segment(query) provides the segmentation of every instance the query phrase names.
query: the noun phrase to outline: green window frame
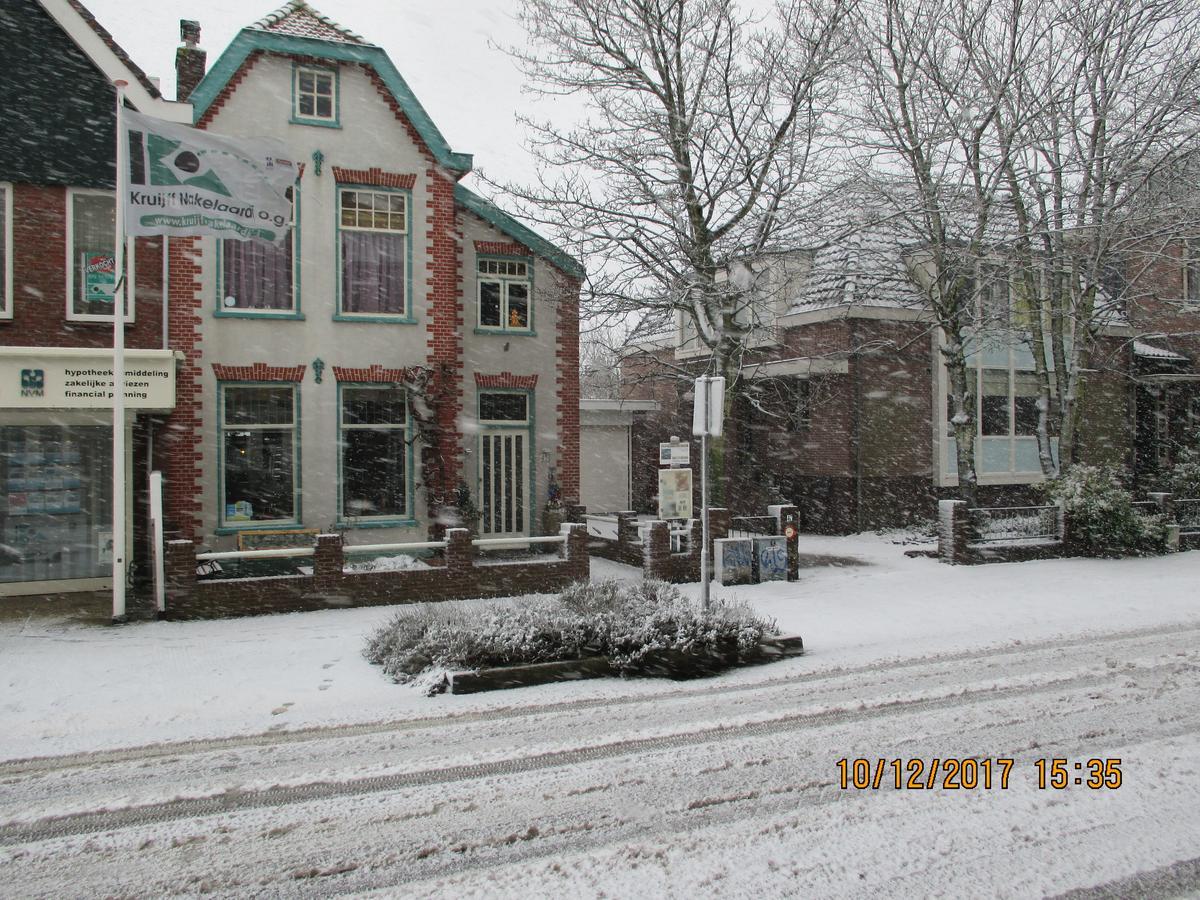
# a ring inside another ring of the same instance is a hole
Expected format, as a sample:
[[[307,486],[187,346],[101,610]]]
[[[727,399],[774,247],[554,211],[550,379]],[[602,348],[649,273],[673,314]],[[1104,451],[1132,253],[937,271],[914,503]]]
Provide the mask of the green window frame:
[[[338,383],[338,524],[354,527],[382,527],[413,524],[413,467],[412,422],[406,389],[398,385],[383,383]]]
[[[378,322],[412,324],[412,264],[411,191],[340,183],[337,192],[337,303],[334,317],[335,321]]]
[[[292,82],[292,113],[290,121],[295,124],[340,128],[339,96],[340,92],[339,73],[337,69],[296,63],[293,67]]]
[[[299,524],[301,520],[300,437],[298,384],[290,382],[221,382],[218,386],[218,448],[219,534],[252,528]]]
[[[12,237],[13,191],[11,183],[0,182],[0,319],[11,319],[13,315],[13,242]]]
[[[482,333],[533,334],[533,267],[531,258],[521,257],[479,256],[476,265],[477,287],[477,315],[476,330]]]
[[[217,245],[217,286],[214,316],[226,317],[304,320],[300,308],[300,202],[301,198],[299,180],[288,190],[292,213],[290,234],[283,244],[277,246],[255,241],[218,240]],[[264,279],[276,265],[275,254],[290,254],[290,262],[287,266],[290,280],[290,305],[286,307],[272,307],[246,304],[253,301],[236,295],[238,290],[230,276],[229,270],[235,253],[248,264],[259,265],[263,270],[259,277]]]

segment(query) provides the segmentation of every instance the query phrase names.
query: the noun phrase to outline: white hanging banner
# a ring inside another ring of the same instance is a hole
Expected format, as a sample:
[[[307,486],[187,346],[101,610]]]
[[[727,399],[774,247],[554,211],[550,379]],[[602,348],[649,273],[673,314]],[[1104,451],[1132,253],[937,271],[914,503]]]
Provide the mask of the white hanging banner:
[[[694,392],[693,435],[719,437],[723,432],[723,410],[725,387],[725,378],[721,376],[700,376],[695,381]]]
[[[211,236],[279,243],[287,236],[292,218],[291,203],[285,192],[294,184],[298,170],[283,144],[277,140],[230,138],[123,109],[124,146],[130,151],[123,192],[127,235]]]

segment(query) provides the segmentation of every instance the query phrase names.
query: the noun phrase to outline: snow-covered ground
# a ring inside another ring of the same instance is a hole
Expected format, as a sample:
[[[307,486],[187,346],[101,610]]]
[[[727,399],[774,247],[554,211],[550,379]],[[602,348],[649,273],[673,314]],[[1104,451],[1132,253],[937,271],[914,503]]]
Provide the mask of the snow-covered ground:
[[[692,682],[600,680],[464,697],[428,697],[385,680],[359,656],[365,633],[389,615],[386,610],[349,610],[215,622],[88,627],[33,620],[0,625],[0,664],[6,694],[0,706],[0,897],[216,895],[310,896],[353,895],[477,897],[1043,896],[1082,890],[1081,896],[1182,896],[1200,890],[1200,598],[1200,552],[1148,560],[1044,562],[959,569],[910,558],[887,535],[805,540],[805,549],[846,563],[803,570],[801,583],[737,588],[736,593],[806,638],[808,656]],[[877,790],[839,787],[838,759],[924,761],[968,758],[1014,761],[1003,788],[894,787],[891,767]],[[1039,788],[1036,760],[1065,758],[1078,778],[1091,758],[1120,759],[1120,788]],[[630,569],[597,561],[595,576],[634,577]]]
[[[474,696],[429,698],[390,683],[360,656],[365,635],[391,616],[388,608],[370,608],[203,622],[158,622],[111,628],[38,620],[0,623],[0,675],[5,692],[0,704],[0,760],[284,729],[455,715],[469,711],[615,695],[645,695],[672,689],[659,681],[593,681]],[[784,631],[803,635],[808,652],[800,659],[725,674],[722,682],[749,683],[867,663],[1093,632],[1200,621],[1200,553],[1127,560],[1062,560],[954,568],[926,558],[908,559],[893,536],[868,534],[846,538],[803,537],[803,551],[844,559],[845,564],[802,569],[800,582],[713,589],[716,596],[739,596],[776,620]],[[593,577],[634,577],[634,569],[594,559]]]

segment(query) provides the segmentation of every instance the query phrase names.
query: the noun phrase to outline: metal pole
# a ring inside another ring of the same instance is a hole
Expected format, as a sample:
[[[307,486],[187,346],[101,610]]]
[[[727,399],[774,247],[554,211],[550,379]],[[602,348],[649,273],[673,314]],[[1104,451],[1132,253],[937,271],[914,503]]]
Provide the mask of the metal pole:
[[[126,288],[125,281],[125,219],[123,207],[127,165],[123,126],[124,90],[128,83],[120,79],[116,83],[116,170],[114,255],[113,340],[112,531],[113,548],[112,561],[113,620],[122,620],[126,613],[125,579],[126,575],[125,431],[124,316]]]
[[[709,520],[708,497],[708,453],[707,449],[710,413],[710,381],[708,376],[701,376],[698,380],[698,389],[704,390],[703,408],[703,426],[701,438],[702,545],[700,566],[702,609],[708,611],[710,603],[709,566]]]

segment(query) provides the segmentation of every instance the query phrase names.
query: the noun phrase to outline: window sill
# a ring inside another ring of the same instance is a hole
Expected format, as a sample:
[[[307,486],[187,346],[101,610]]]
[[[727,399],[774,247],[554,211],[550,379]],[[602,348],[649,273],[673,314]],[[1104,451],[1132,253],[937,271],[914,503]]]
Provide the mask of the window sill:
[[[502,337],[537,337],[537,332],[533,329],[515,329],[489,328],[477,326],[474,329],[474,333],[478,335],[488,335]]]
[[[277,320],[297,320],[302,321],[306,318],[304,314],[299,312],[272,311],[231,310],[218,308],[213,310],[213,317],[221,318],[260,319]]]
[[[350,314],[336,313],[333,317],[333,321],[339,322],[382,323],[405,325],[417,325],[417,320],[411,316],[405,315],[369,314]]]
[[[414,527],[419,524],[416,518],[391,518],[347,520],[340,519],[335,523],[337,527],[351,529],[396,528]]]
[[[236,535],[240,532],[285,529],[302,527],[302,523],[297,520],[283,521],[259,522],[252,523],[248,522],[242,525],[234,524],[221,525],[214,529],[214,534],[220,536]]]
[[[339,129],[341,129],[340,121],[336,119],[331,120],[317,119],[310,119],[293,116],[289,120],[290,124],[306,126],[312,126]]]

